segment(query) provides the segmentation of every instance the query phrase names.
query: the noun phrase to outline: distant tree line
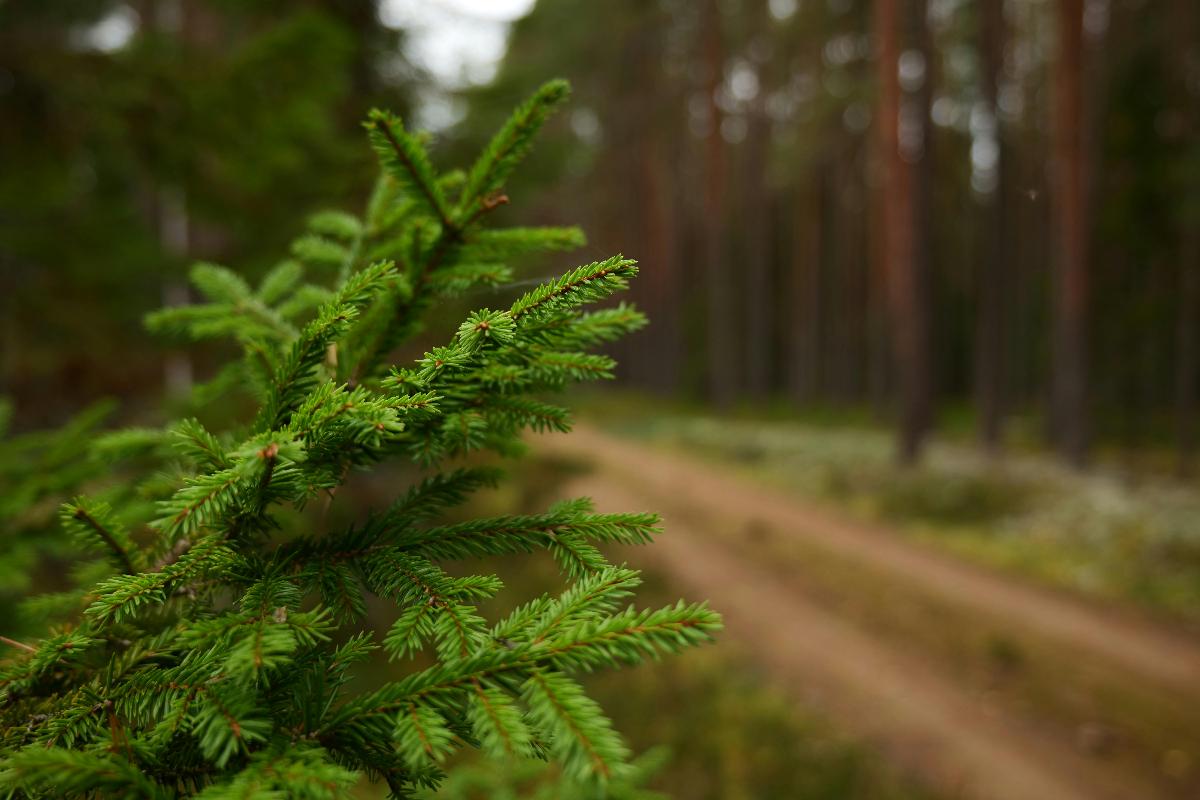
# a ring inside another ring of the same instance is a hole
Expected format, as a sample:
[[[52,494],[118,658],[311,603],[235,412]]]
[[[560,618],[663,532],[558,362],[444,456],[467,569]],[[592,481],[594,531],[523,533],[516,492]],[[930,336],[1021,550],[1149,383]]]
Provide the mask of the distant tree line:
[[[631,385],[705,398],[718,407],[783,397],[797,404],[871,406],[896,423],[900,460],[914,461],[940,410],[969,407],[982,445],[995,452],[1010,438],[1017,417],[1075,464],[1083,464],[1097,438],[1133,450],[1172,443],[1185,470],[1194,451],[1200,318],[1200,7],[1190,0],[1053,0],[981,0],[821,0],[659,0],[543,0],[515,28],[496,84],[468,96],[464,140],[540,76],[560,73],[575,82],[583,108],[561,125],[558,164],[526,180],[548,219],[582,217],[598,251],[620,246],[645,266],[637,298],[654,322],[620,353]],[[586,156],[566,144],[576,139],[593,145]]]
[[[373,166],[364,148],[360,122],[373,104],[406,111],[413,71],[404,59],[402,34],[383,25],[374,4],[319,0],[41,0],[0,4],[0,394],[13,397],[21,425],[61,420],[82,397],[155,395],[163,387],[163,353],[145,343],[140,317],[163,302],[186,302],[185,270],[195,260],[237,263],[260,275],[272,267],[311,209],[332,200],[351,208],[367,195]],[[206,367],[170,354],[165,360],[167,381],[180,390]]]

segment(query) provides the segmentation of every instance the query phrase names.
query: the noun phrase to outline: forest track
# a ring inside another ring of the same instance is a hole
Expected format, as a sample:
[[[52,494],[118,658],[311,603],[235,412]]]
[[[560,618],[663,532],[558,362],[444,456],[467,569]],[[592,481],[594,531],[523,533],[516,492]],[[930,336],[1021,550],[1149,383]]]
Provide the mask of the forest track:
[[[570,482],[569,493],[591,495],[603,511],[650,507],[664,512],[668,533],[643,555],[689,594],[706,597],[726,616],[729,636],[802,700],[816,701],[847,730],[874,742],[893,760],[955,796],[975,798],[1135,798],[1160,796],[1161,790],[1079,753],[1075,747],[941,674],[919,653],[899,648],[816,602],[804,591],[802,574],[793,579],[745,554],[747,540],[727,534],[765,524],[862,565],[866,571],[906,581],[943,596],[947,602],[1028,629],[1082,656],[1108,661],[1137,678],[1181,693],[1181,702],[1195,703],[1200,686],[1200,644],[1152,624],[1053,592],[1035,588],[949,558],[878,527],[846,519],[710,466],[582,427],[569,437],[541,437],[538,452],[591,464],[593,471]]]

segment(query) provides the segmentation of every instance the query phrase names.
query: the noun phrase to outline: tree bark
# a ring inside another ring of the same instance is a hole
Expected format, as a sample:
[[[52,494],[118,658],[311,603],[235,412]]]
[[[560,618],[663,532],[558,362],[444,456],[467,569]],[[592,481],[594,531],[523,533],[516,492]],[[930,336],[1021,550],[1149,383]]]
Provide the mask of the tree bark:
[[[160,245],[164,253],[177,262],[186,261],[191,251],[191,227],[185,187],[160,184],[153,187],[154,201],[154,213]],[[183,44],[200,41],[216,27],[191,0],[171,0],[155,7],[154,26],[157,31],[175,35]],[[174,398],[187,397],[191,392],[194,382],[193,365],[187,351],[171,350],[166,353],[164,360],[164,387],[167,395]],[[164,306],[186,305],[189,301],[189,290],[186,282],[176,271],[163,277],[162,300]]]
[[[933,279],[935,238],[933,234],[933,196],[935,184],[935,145],[930,121],[936,77],[936,55],[928,20],[928,0],[912,0],[911,21],[917,50],[922,56],[924,73],[920,88],[910,100],[914,105],[913,119],[917,127],[918,148],[915,154],[913,192],[913,282],[915,287],[910,301],[915,340],[913,404],[918,448],[933,424],[934,378],[932,344],[934,289]]]
[[[771,206],[767,181],[767,159],[770,142],[770,123],[760,101],[750,113],[749,128],[746,145],[744,217],[743,221],[746,289],[744,318],[745,333],[746,389],[749,396],[761,400],[767,396],[771,387],[773,305],[771,279]]]
[[[992,116],[997,147],[996,184],[983,206],[982,242],[984,251],[978,261],[978,309],[975,360],[975,390],[979,421],[978,433],[981,446],[990,453],[997,453],[1002,446],[1006,395],[1007,366],[1006,337],[1006,309],[1009,289],[1007,275],[1010,251],[1007,233],[1007,183],[1006,142],[1000,118],[999,91],[1002,77],[1005,39],[1003,0],[984,0],[981,4],[981,48],[983,64],[983,96]]]
[[[890,320],[894,371],[899,404],[897,459],[901,464],[912,464],[918,459],[923,438],[924,414],[922,399],[925,382],[925,360],[921,345],[918,286],[915,259],[913,171],[902,156],[899,126],[902,98],[898,73],[900,18],[897,0],[878,0],[875,6],[879,89],[877,132],[883,178],[883,242],[881,250],[884,266]]]
[[[822,163],[812,169],[811,187],[796,193],[794,216],[795,223],[792,243],[792,267],[789,273],[791,311],[785,330],[785,340],[788,344],[788,389],[793,401],[800,406],[816,400],[820,385],[819,370],[821,348],[822,312],[822,286],[821,273],[825,192],[824,188],[826,168]]]
[[[676,228],[668,180],[664,174],[666,154],[656,129],[643,134],[640,146],[640,180],[642,189],[645,260],[644,275],[651,323],[648,353],[644,354],[644,378],[648,386],[657,392],[667,394],[677,391],[679,387],[679,368],[684,356],[681,338],[679,306],[682,298],[682,286],[677,267]]]
[[[1177,471],[1181,477],[1189,476],[1193,470],[1196,444],[1195,419],[1197,408],[1198,348],[1198,311],[1200,307],[1200,249],[1195,232],[1186,233],[1180,253],[1179,276],[1179,308],[1177,320],[1176,390],[1176,432],[1178,452]]]
[[[1194,211],[1182,213],[1179,248],[1179,304],[1176,333],[1175,395],[1176,434],[1178,451],[1177,470],[1181,477],[1191,476],[1194,466],[1196,443],[1197,382],[1200,377],[1200,220],[1195,217],[1195,209],[1200,208],[1200,190],[1190,185],[1184,189],[1183,206]],[[1173,0],[1171,26],[1173,34],[1171,63],[1175,65],[1177,102],[1182,111],[1182,137],[1185,142],[1196,142],[1200,132],[1200,114],[1196,111],[1199,100],[1185,79],[1195,45],[1200,17],[1192,0]]]
[[[1054,301],[1054,339],[1052,391],[1055,436],[1060,453],[1072,466],[1081,467],[1087,462],[1088,430],[1086,399],[1086,319],[1088,288],[1085,207],[1085,162],[1083,148],[1083,58],[1083,0],[1058,0],[1058,30],[1059,52],[1055,67],[1056,113],[1054,130],[1057,264]]]
[[[732,275],[725,257],[726,232],[725,219],[725,147],[721,132],[722,113],[717,103],[717,92],[723,80],[724,63],[721,16],[718,0],[708,0],[704,8],[702,51],[705,70],[705,89],[709,118],[709,126],[704,149],[704,195],[702,227],[704,235],[704,262],[707,298],[707,389],[710,400],[718,409],[730,408],[736,395],[736,337]]]

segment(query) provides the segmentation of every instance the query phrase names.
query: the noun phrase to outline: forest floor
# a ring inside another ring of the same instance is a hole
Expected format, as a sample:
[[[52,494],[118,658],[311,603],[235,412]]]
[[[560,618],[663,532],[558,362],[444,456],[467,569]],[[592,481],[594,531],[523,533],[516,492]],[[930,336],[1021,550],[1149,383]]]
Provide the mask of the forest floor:
[[[1200,640],[1127,609],[1035,586],[962,561],[888,530],[772,489],[718,466],[583,427],[567,437],[540,437],[535,446],[541,456],[585,466],[561,490],[570,495],[591,495],[601,510],[655,509],[664,513],[666,532],[653,547],[627,555],[633,562],[648,562],[692,598],[705,597],[726,616],[728,641],[742,649],[800,703],[817,706],[843,728],[877,746],[890,760],[950,796],[975,798],[1133,798],[1195,796],[1200,779]]]

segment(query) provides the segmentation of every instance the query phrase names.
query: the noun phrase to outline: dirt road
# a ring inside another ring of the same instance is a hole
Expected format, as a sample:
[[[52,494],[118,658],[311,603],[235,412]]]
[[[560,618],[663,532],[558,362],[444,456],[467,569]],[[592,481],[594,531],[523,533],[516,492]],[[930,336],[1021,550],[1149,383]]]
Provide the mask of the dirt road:
[[[915,545],[885,531],[839,517],[710,467],[584,428],[567,437],[541,437],[538,452],[590,462],[595,470],[565,488],[570,494],[590,494],[602,509],[653,508],[664,512],[668,533],[644,553],[690,595],[707,597],[727,616],[728,632],[802,700],[816,700],[847,729],[875,742],[894,760],[956,795],[973,798],[1135,798],[1161,796],[1163,791],[1078,753],[1072,742],[1053,737],[937,672],[920,653],[908,652],[882,640],[807,596],[799,583],[745,556],[746,540],[727,533],[763,523],[861,564],[863,568],[910,582],[937,593],[956,606],[1012,620],[1087,657],[1114,663],[1137,679],[1172,687],[1191,703],[1200,684],[1200,645],[1149,624],[1002,578]]]

